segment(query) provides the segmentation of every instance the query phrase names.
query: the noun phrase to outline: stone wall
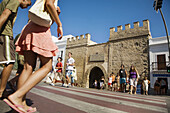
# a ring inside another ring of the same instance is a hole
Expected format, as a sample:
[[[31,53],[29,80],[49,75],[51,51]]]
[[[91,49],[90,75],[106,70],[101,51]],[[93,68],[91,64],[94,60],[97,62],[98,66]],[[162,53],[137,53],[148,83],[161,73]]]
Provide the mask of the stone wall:
[[[143,26],[139,26],[139,22],[134,22],[134,28],[130,28],[130,24],[126,24],[125,26],[125,30],[122,30],[122,26],[118,26],[117,28],[117,32],[115,32],[115,28],[111,28],[110,31],[110,39],[109,37],[110,49],[111,53],[109,54],[110,56],[109,64],[112,71],[116,73],[117,73],[120,68],[120,65],[123,64],[125,65],[127,71],[129,71],[130,66],[133,64],[137,69],[142,78],[145,74],[148,75],[148,69],[149,63],[148,65],[149,59],[148,55],[149,51],[149,43],[148,39],[149,39],[151,35],[150,34],[149,22],[148,20],[144,20],[143,22]]]
[[[72,54],[72,56],[75,60],[75,65],[77,73],[77,80],[78,78],[77,82],[79,85],[80,86],[85,87],[84,79],[85,67],[86,67],[85,63],[87,60],[87,46],[90,42],[90,34],[86,34],[84,38],[84,35],[73,37],[72,38],[67,40],[66,54],[65,61],[65,63],[68,58],[68,53],[71,52]],[[66,65],[63,66],[66,67]]]

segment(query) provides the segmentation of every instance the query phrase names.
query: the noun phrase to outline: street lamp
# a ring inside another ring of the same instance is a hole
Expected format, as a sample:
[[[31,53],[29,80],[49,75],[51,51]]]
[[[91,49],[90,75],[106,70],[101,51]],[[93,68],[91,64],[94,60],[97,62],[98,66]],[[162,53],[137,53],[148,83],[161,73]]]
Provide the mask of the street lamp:
[[[154,0],[154,2],[153,6],[157,13],[158,13],[158,9],[160,11],[164,24],[166,32],[168,45],[169,54],[168,59],[169,57],[169,63],[167,67],[167,70],[169,69],[170,65],[170,48],[169,37],[167,28],[165,20],[161,9],[162,7],[163,0]],[[170,71],[168,71],[166,72],[170,72]]]

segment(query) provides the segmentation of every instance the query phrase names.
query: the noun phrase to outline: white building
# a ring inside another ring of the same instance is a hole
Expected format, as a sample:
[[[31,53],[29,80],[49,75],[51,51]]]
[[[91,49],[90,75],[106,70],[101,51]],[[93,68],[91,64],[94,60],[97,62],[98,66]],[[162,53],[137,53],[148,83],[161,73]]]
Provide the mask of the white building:
[[[57,62],[57,58],[60,57],[63,59],[62,62],[63,66],[64,64],[65,54],[66,50],[67,40],[68,38],[72,38],[74,36],[70,35],[65,35],[67,36],[63,36],[61,40],[58,40],[58,38],[54,36],[52,36],[52,39],[57,46],[58,46],[58,50],[59,50],[56,56],[53,57],[53,68],[55,68]]]
[[[168,59],[169,54],[168,50],[167,37],[158,37],[160,38],[155,38],[149,39],[149,48],[150,64],[150,79],[151,83],[150,85],[152,89],[154,86],[154,84],[156,80],[161,81],[159,80],[163,79],[167,82],[168,86],[167,88],[170,89],[170,73],[167,73],[166,65],[167,65],[169,60]]]

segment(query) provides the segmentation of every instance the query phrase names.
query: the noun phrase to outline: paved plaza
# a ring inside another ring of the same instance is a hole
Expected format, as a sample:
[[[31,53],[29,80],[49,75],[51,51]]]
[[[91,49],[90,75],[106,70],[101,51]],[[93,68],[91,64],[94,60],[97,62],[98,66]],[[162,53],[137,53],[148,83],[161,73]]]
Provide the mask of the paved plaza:
[[[67,88],[58,86],[51,86],[42,82],[39,84],[28,93],[27,100],[28,104],[32,106],[36,106],[38,110],[39,113],[86,113],[84,112],[93,113],[128,113],[126,112],[133,113],[168,113],[169,104],[170,100],[170,96],[150,96],[152,95],[147,96],[136,94],[138,95],[130,95],[126,93],[112,92],[104,90],[89,89],[76,87]],[[0,113],[13,113],[12,109],[5,103],[1,100],[0,103]]]

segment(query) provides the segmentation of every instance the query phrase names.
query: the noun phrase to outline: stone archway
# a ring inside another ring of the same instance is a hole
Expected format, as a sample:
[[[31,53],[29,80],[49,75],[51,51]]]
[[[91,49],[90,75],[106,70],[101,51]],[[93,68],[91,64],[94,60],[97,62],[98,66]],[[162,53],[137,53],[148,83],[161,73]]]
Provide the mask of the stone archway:
[[[102,71],[103,75],[101,75],[105,77],[105,81],[107,77],[107,74],[105,69],[102,65],[98,64],[94,64],[92,65],[88,68],[88,69],[85,74],[86,78],[86,88],[89,88],[89,84],[90,74],[93,68],[94,70],[93,71],[95,72],[95,68],[98,69],[100,69]]]
[[[92,68],[92,69],[89,76],[89,88],[94,88],[94,81],[97,80],[98,81],[97,88],[101,87],[100,86],[100,80],[103,75],[104,77],[104,74],[102,70],[98,67],[96,67]]]

